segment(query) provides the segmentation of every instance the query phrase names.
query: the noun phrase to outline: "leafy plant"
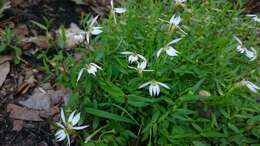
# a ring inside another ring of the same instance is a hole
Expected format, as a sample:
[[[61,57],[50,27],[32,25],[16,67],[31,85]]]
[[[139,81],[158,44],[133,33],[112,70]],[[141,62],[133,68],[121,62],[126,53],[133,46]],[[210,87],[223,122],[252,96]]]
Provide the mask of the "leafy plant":
[[[5,30],[1,32],[0,37],[0,53],[10,52],[13,53],[15,60],[15,64],[19,64],[21,59],[20,57],[22,54],[21,47],[20,49],[17,45],[19,41],[19,39],[16,35],[12,28],[11,27],[7,27],[4,29]]]
[[[259,65],[258,59],[251,61],[236,51],[237,43],[233,36],[239,36],[247,45],[259,47],[255,29],[257,24],[249,19],[242,16],[240,7],[235,7],[229,2],[222,0],[216,1],[212,0],[204,1],[191,0],[184,4],[178,4],[174,1],[131,0],[127,1],[127,12],[117,17],[117,24],[112,17],[102,21],[103,33],[85,48],[78,48],[84,57],[78,63],[71,57],[66,58],[63,63],[68,73],[64,74],[58,78],[61,83],[74,90],[68,105],[68,109],[80,109],[84,119],[93,127],[83,135],[88,136],[94,133],[91,140],[87,139],[88,143],[81,143],[85,146],[96,145],[129,145],[133,142],[142,145],[194,145],[198,146],[207,145],[247,145],[259,143],[259,103],[255,102],[258,94],[248,91],[240,81],[251,80],[257,84]],[[128,67],[137,65],[141,62],[129,64],[126,56],[119,53],[126,51],[135,52],[144,56],[147,63],[147,68],[154,72],[140,72]],[[142,84],[151,80],[157,80],[166,84],[170,89],[160,88],[160,95],[152,98],[145,89],[138,89]],[[89,62],[94,62],[103,68],[95,76],[91,74],[83,74],[78,82],[76,81],[80,70]],[[178,38],[182,38],[179,42],[171,46],[178,51],[178,55],[168,56],[165,52],[157,57],[158,50],[169,42]],[[173,14],[181,16],[181,23],[170,29],[167,22]],[[91,51],[83,49],[95,48]]]

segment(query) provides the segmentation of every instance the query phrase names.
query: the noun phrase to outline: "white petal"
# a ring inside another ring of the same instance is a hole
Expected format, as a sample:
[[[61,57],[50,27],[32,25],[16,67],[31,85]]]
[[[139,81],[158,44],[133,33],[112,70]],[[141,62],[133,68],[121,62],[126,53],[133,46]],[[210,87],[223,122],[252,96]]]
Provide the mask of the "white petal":
[[[146,68],[147,64],[147,63],[148,62],[144,61],[140,63],[138,63],[137,68],[143,70]]]
[[[74,127],[71,129],[77,130],[81,130],[86,128],[90,126],[88,125],[84,126]]]
[[[247,86],[252,92],[257,93],[257,91],[252,85],[248,84],[247,85]]]
[[[66,121],[64,111],[61,107],[61,117],[62,121],[66,126]]]
[[[167,46],[173,44],[174,44],[180,41],[181,40],[183,39],[181,38],[177,38],[179,39],[175,39],[168,43]]]
[[[124,52],[120,52],[120,54],[126,55],[135,54],[133,52],[125,51]]]
[[[80,119],[80,113],[77,114],[77,115],[73,117],[72,122],[72,126],[76,125],[79,121]]]
[[[255,49],[253,48],[251,48],[251,50],[246,49],[245,52],[245,54],[250,60],[251,61],[255,60],[257,57],[257,53]]]
[[[55,133],[56,138],[57,137],[63,134],[64,133],[65,133],[63,129],[59,130]]]
[[[253,56],[250,61],[252,61],[256,59],[257,57],[257,53],[255,49],[251,47],[251,51],[253,52]]]
[[[84,69],[83,67],[78,74],[77,81],[77,83],[80,79],[83,73]]]
[[[176,51],[173,47],[169,46],[166,50],[167,55],[172,56],[170,57],[177,56],[178,51]]]
[[[98,29],[92,29],[94,30],[90,32],[92,33],[90,34],[97,35],[103,32],[102,30]]]
[[[236,48],[239,53],[244,53],[246,51],[244,50],[248,50],[240,45],[238,45],[237,48]]]
[[[128,62],[131,63],[138,61],[138,56],[134,54],[132,56],[131,54],[128,58]]]
[[[122,14],[120,13],[125,13],[126,11],[126,9],[124,8],[114,8],[114,11],[117,13]]]
[[[95,67],[91,67],[88,69],[87,70],[88,73],[93,75],[96,76],[97,69]]]
[[[169,89],[171,88],[167,85],[163,83],[159,82],[157,83],[167,89]]]
[[[153,85],[150,85],[149,88],[149,92],[150,96],[153,96],[153,89],[154,91]]]
[[[252,14],[247,14],[246,16],[252,17],[256,17],[258,15]]]
[[[73,111],[70,115],[68,119],[68,122],[72,123],[74,117],[75,111]]]
[[[157,59],[159,57],[164,48],[160,48],[157,53]]]
[[[260,22],[260,18],[258,18],[257,16],[253,18],[254,21],[259,22]]]
[[[256,85],[252,83],[251,83],[253,88],[258,89],[260,89],[260,87],[259,87]]]
[[[90,39],[90,34],[88,33],[87,32],[86,37],[87,42],[89,45]]]
[[[235,35],[234,37],[239,44],[242,45],[243,45],[242,41],[237,37]]]
[[[91,28],[97,20],[98,18],[98,16],[97,16],[93,18],[91,22],[89,27]]]
[[[56,121],[57,126],[64,129],[65,127],[61,124],[57,122]]]
[[[158,96],[160,92],[160,88],[159,85],[155,85],[156,96]]]
[[[101,70],[102,70],[102,68],[96,64],[94,63],[90,63],[90,65],[91,65]]]
[[[142,55],[138,54],[136,55],[144,61],[147,62],[146,58]]]
[[[57,134],[56,138],[58,142],[64,140],[66,137],[66,135],[64,131],[60,132],[58,133],[60,134]]]
[[[174,14],[171,18],[169,22],[171,24],[173,24],[177,26],[178,25],[180,25],[178,24],[182,21],[181,20],[180,16]]]
[[[150,84],[150,81],[145,83],[140,86],[139,85],[139,89],[144,87]]]

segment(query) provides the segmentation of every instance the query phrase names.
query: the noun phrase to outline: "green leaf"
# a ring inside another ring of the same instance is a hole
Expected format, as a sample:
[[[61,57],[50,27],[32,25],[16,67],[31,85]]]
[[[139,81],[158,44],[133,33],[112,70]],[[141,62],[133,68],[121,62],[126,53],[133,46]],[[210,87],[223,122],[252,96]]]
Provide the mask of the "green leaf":
[[[213,131],[209,131],[207,132],[202,132],[201,135],[208,138],[215,138],[222,137],[226,137],[225,134]]]
[[[206,96],[192,95],[186,95],[179,98],[181,101],[192,101],[201,100],[205,100],[215,98],[211,96]]]
[[[125,101],[124,95],[125,97],[125,95],[123,91],[118,87],[111,82],[109,81],[100,81],[99,83],[102,89],[106,92],[115,100],[120,103],[124,103]]]
[[[135,124],[135,122],[125,117],[121,116],[111,113],[101,110],[90,108],[85,108],[86,112],[95,116],[109,119],[117,121],[124,122],[132,124]]]
[[[130,105],[138,107],[143,107],[148,105],[154,103],[161,101],[161,99],[157,98],[147,98],[132,94],[131,94],[127,96],[127,101]]]
[[[228,123],[228,127],[236,133],[240,133],[240,130],[234,125],[230,123]]]
[[[252,125],[257,124],[255,123],[260,123],[260,115],[256,116],[255,116],[251,118],[247,121],[247,124]]]
[[[211,146],[209,144],[199,141],[193,141],[192,144],[193,142],[194,146]]]

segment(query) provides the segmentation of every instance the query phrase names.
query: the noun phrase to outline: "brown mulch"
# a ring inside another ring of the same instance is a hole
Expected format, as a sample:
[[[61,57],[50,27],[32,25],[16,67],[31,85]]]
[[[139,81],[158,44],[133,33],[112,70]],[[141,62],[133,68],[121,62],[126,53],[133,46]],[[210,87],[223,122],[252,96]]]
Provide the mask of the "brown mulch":
[[[255,14],[260,13],[260,1],[258,0],[248,0],[248,2],[246,4],[245,8],[245,12],[249,14]]]

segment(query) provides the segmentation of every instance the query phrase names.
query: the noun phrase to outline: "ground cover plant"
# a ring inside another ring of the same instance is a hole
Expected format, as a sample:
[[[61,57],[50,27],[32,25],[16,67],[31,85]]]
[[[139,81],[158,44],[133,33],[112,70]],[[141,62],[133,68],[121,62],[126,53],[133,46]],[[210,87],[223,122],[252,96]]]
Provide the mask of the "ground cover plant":
[[[52,20],[44,17],[44,23],[31,20],[32,27],[40,29],[41,36],[23,37],[16,35],[11,27],[6,28],[1,34],[1,53],[11,53],[15,60],[14,65],[25,63],[23,50],[20,46],[31,47],[19,44],[32,42],[41,49],[32,52],[36,61],[41,60],[40,72],[45,72],[40,79],[44,82],[63,86],[67,89],[71,89],[70,96],[60,111],[60,122],[48,117],[49,124],[56,131],[52,131],[53,139],[63,145],[101,146],[112,145],[119,146],[127,145],[174,146],[193,145],[197,146],[218,145],[239,145],[243,146],[250,145],[255,146],[260,144],[260,120],[259,91],[260,87],[259,76],[259,36],[258,29],[260,20],[257,14],[253,13],[249,15],[244,14],[244,6],[246,1],[204,0],[127,0],[119,6],[112,0],[109,7],[110,13],[106,16],[82,14],[80,24],[71,23],[70,27],[62,26],[57,30]],[[55,95],[39,86],[40,92],[47,92],[51,97]],[[72,0],[79,4],[85,5],[85,1]],[[35,80],[31,79],[32,84],[36,84]],[[68,95],[63,93],[62,97]]]
[[[83,58],[77,62],[71,57],[64,59],[65,73],[58,77],[59,82],[74,90],[65,111],[69,112],[75,110],[81,112],[81,123],[88,123],[89,127],[80,132],[82,139],[87,137],[86,141],[77,139],[83,145],[200,145],[244,145],[259,144],[259,113],[258,92],[259,62],[257,58],[258,39],[256,35],[256,27],[260,24],[248,17],[241,15],[242,11],[240,3],[234,5],[230,2],[209,0],[210,1],[154,1],[150,0],[136,1],[129,1],[124,5],[127,11],[119,15],[114,13],[107,19],[98,22],[97,27],[102,27],[102,33],[91,39],[89,44],[84,45],[84,41],[77,49],[81,51]],[[87,25],[94,21],[82,19],[82,24]]]

